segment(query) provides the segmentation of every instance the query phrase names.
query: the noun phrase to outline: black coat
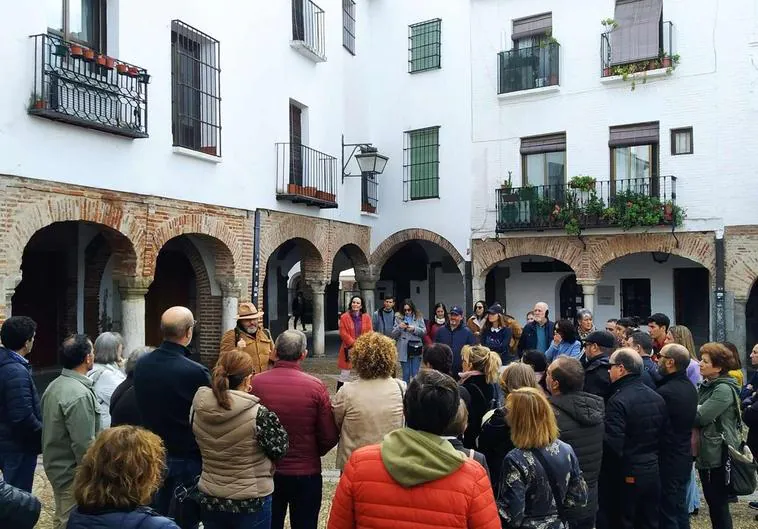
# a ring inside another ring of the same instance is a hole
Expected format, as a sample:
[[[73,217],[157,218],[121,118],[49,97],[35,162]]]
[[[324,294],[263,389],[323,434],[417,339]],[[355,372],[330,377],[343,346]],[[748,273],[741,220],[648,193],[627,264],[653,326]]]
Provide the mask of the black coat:
[[[514,448],[510,434],[510,428],[505,419],[505,413],[503,408],[498,408],[493,413],[491,417],[483,426],[477,442],[477,449],[484,454],[489,468],[490,478],[494,491],[497,491],[500,484],[501,471],[504,457]]]
[[[10,350],[0,346],[0,452],[21,452],[35,455],[41,453],[42,419],[39,396],[31,374],[31,366],[17,358]]]
[[[657,392],[664,400],[668,416],[667,425],[662,441],[659,462],[662,481],[666,479],[685,479],[690,474],[692,461],[691,444],[691,434],[696,414],[698,402],[698,396],[696,388],[688,378],[685,370],[661,377]]]
[[[608,471],[618,479],[629,477],[658,474],[659,470],[658,462],[661,442],[668,423],[668,412],[663,398],[644,384],[639,375],[627,375],[611,384],[610,396],[606,404],[606,411],[603,462],[603,472]]]
[[[576,454],[581,469],[588,488],[588,501],[585,506],[573,509],[567,515],[570,520],[581,520],[595,516],[597,509],[597,484],[601,467],[604,433],[605,404],[603,398],[586,392],[578,392],[569,394],[553,395],[549,399],[553,407],[560,433],[559,438],[571,446]]]
[[[472,458],[482,466],[486,470],[489,477],[489,470],[487,462],[485,456],[480,452],[473,449],[470,449],[463,446],[463,442],[458,438],[450,438],[448,440],[456,450],[464,454],[468,458]]]
[[[189,359],[190,350],[173,342],[163,342],[160,347],[140,359],[137,364],[134,373],[134,386],[137,402],[143,421],[143,426],[155,433],[163,439],[168,455],[181,458],[200,459],[200,452],[190,424],[190,410],[193,399],[198,388],[210,385],[210,374],[206,367]]]
[[[0,527],[18,529],[32,529],[36,524],[40,514],[41,509],[41,505],[38,499],[30,493],[14,487],[8,484],[0,476]]]
[[[751,393],[748,398],[744,400],[742,404],[743,410],[743,422],[749,429],[747,439],[747,443],[750,448],[752,453],[758,457],[758,397],[753,397]]]
[[[538,324],[534,321],[533,321],[526,324],[523,328],[521,336],[518,345],[518,351],[520,357],[525,350],[536,349],[537,343],[537,330]],[[547,339],[546,343],[548,347],[553,339],[554,329],[554,322],[547,320],[546,325],[545,323],[547,334],[546,333]]]
[[[111,397],[110,405],[111,427],[123,425],[129,425],[142,426],[142,420],[134,388],[134,380],[133,376],[128,376],[114,391]]]
[[[610,386],[610,379],[609,372],[610,368],[608,355],[601,354],[591,359],[586,359],[585,370],[584,392],[599,396],[607,400]]]
[[[467,448],[476,448],[476,441],[482,429],[482,419],[485,413],[489,410],[494,395],[493,386],[487,383],[484,375],[473,375],[465,379],[461,386],[467,390],[470,396],[470,404],[468,404],[468,425],[463,440],[463,445]]]

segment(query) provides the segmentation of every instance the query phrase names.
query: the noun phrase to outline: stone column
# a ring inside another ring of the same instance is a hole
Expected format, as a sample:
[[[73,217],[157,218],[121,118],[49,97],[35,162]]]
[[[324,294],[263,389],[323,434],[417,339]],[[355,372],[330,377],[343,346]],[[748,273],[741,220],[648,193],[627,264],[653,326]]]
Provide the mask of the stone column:
[[[739,350],[746,349],[748,356],[752,348],[753,344],[747,344],[747,331],[746,312],[747,298],[737,297],[735,295],[733,305],[733,328],[730,332],[728,328],[727,337],[731,342],[736,344]],[[746,359],[744,357],[741,359],[744,364]],[[751,368],[749,362],[746,367]],[[715,332],[712,334],[715,336]]]
[[[581,286],[583,291],[584,301],[583,308],[590,310],[594,316],[595,308],[595,298],[597,285],[599,281],[596,279],[577,279],[577,284]]]
[[[356,266],[354,269],[356,278],[361,295],[364,300],[366,307],[366,311],[371,315],[376,309],[375,295],[376,285],[379,278],[379,273],[374,265],[367,264]]]
[[[324,279],[317,280],[306,280],[306,284],[312,289],[312,300],[313,316],[312,327],[313,357],[321,357],[325,356],[325,325],[324,302],[324,296],[326,287],[329,282]]]
[[[218,280],[222,293],[222,333],[234,328],[236,325],[241,287],[241,283],[234,279],[223,278]],[[262,308],[258,307],[259,311]]]
[[[467,307],[469,311],[473,306],[474,300],[486,300],[485,284],[486,280],[486,275],[482,276],[479,276],[475,273],[473,273],[471,278],[472,282],[472,296],[471,307]]]
[[[119,291],[121,299],[121,315],[122,319],[121,332],[124,342],[124,357],[128,357],[135,348],[145,346],[145,296],[153,278],[138,277],[119,281]]]
[[[21,281],[20,275],[18,276],[0,276],[0,324],[12,316],[12,298],[15,292],[15,289]]]

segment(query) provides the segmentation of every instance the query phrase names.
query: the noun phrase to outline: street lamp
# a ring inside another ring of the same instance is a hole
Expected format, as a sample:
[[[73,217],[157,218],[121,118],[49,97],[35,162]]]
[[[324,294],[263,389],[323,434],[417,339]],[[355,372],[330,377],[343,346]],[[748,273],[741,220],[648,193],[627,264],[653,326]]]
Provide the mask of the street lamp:
[[[369,143],[352,143],[346,144],[342,135],[342,157],[343,161],[342,168],[342,180],[344,184],[344,178],[357,177],[361,177],[365,174],[381,174],[384,170],[389,158],[379,153],[376,147]],[[347,167],[353,157],[354,157],[362,174],[355,175],[347,173]],[[345,147],[353,147],[350,154],[345,161]],[[360,153],[356,153],[360,148]]]

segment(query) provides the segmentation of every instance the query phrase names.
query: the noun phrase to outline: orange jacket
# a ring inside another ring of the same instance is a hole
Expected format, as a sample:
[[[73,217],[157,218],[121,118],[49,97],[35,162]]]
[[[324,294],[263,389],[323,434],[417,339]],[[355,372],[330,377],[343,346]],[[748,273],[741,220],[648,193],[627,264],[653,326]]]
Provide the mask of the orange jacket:
[[[393,479],[386,469],[382,460],[381,445],[373,445],[354,451],[340,480],[332,505],[327,529],[358,529],[362,528],[381,529],[420,529],[431,528],[500,529],[501,525],[490,482],[484,468],[472,459],[467,459],[460,468],[448,476],[410,488],[404,488]]]
[[[352,369],[352,362],[348,360],[344,350],[352,347],[357,337],[355,334],[355,327],[350,312],[346,312],[341,315],[339,322],[339,334],[342,342],[340,348],[338,358],[338,367],[341,369]],[[369,314],[363,313],[361,319],[361,335],[372,331],[372,322]]]

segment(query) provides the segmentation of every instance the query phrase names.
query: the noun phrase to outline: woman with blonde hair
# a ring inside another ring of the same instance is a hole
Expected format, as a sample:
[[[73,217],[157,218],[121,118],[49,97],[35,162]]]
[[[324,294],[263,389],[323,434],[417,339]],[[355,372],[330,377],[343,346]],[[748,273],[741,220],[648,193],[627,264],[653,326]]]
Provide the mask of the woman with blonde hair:
[[[675,343],[684,346],[690,354],[690,362],[686,370],[687,377],[696,387],[702,380],[699,367],[699,358],[695,346],[692,334],[688,327],[681,325],[674,325],[668,331],[668,339],[669,343]]]
[[[107,528],[140,529],[179,529],[173,521],[159,515],[147,507],[160,484],[165,466],[165,450],[162,440],[155,434],[139,427],[124,425],[103,430],[89,447],[77,469],[73,487],[77,506],[70,516],[67,527],[71,529],[103,529]]]
[[[211,387],[202,387],[198,389],[193,400],[190,422],[202,456],[202,472],[198,484],[199,500],[205,529],[220,529],[248,527],[269,527],[271,522],[271,497],[274,487],[273,478],[274,462],[286,454],[288,447],[288,437],[277,416],[259,403],[258,397],[249,393],[254,369],[254,361],[250,354],[238,349],[222,352],[212,373]]]
[[[343,469],[353,451],[365,446],[381,442],[386,434],[403,426],[403,400],[406,388],[406,383],[394,377],[397,361],[397,350],[393,339],[376,332],[361,335],[355,342],[352,351],[353,367],[359,376],[358,380],[344,384],[332,399],[332,408],[340,436],[336,457],[336,465],[339,470]]]
[[[558,439],[558,429],[553,410],[544,394],[538,388],[527,387],[517,389],[509,394],[505,405],[511,430],[511,438],[515,447],[505,456],[496,499],[504,528],[524,528],[559,529],[564,527],[563,516],[565,509],[583,505],[587,499],[587,486],[583,478],[577,458],[571,446]]]
[[[469,396],[467,404],[469,412],[468,426],[463,441],[465,448],[475,448],[482,426],[482,420],[486,412],[497,406],[496,391],[492,386],[497,380],[501,364],[500,355],[484,346],[475,345],[473,346],[464,346],[461,351],[463,371],[460,375],[460,384]]]
[[[505,407],[500,407],[486,414],[483,419],[481,432],[477,442],[478,450],[484,454],[488,464],[493,490],[496,491],[499,483],[503,459],[508,452],[514,448],[510,435],[511,431],[507,421]],[[517,361],[505,367],[499,378],[499,385],[504,394],[505,398],[512,392],[519,388],[526,387],[538,388],[535,373],[531,366]]]

